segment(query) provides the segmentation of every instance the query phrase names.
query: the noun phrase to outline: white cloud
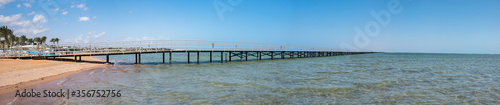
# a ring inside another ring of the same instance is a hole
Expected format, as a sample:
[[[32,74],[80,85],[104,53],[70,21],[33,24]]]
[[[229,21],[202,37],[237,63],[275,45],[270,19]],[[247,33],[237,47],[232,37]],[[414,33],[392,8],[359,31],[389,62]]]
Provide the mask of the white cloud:
[[[91,19],[88,17],[79,17],[79,21],[89,21]]]
[[[69,39],[65,40],[65,42],[70,43],[89,43],[87,42],[92,41],[100,38],[101,37],[105,36],[106,34],[106,32],[102,32],[98,34],[94,34],[97,32],[92,31],[90,33],[89,31],[85,37],[83,36],[85,35],[80,35],[76,37],[73,39]]]
[[[14,34],[21,34],[36,35],[42,33],[49,30],[49,28],[40,26],[31,26],[29,27],[24,27],[20,29],[14,29]]]
[[[51,9],[54,11],[59,11],[59,8],[55,8],[57,9]]]
[[[139,40],[155,40],[156,38],[144,36],[145,37],[143,37]]]
[[[23,14],[14,14],[16,15],[6,16],[0,15],[0,23],[7,23],[16,21],[20,19],[22,15]]]
[[[31,13],[27,14],[29,16],[36,14],[35,13],[33,10]]]
[[[31,24],[31,21],[14,21],[16,22],[11,22],[10,25],[15,26],[27,26]]]
[[[15,7],[20,8],[21,8],[21,4],[19,4]]]
[[[0,0],[0,7],[2,7],[4,5],[14,1],[15,0]]]
[[[91,36],[96,33],[93,31],[91,31],[87,33],[87,37],[90,36]]]
[[[97,34],[92,37],[96,38],[102,37],[107,34],[106,33],[106,32],[102,32],[102,33]]]
[[[80,4],[75,7],[79,8],[85,8],[86,7],[85,4]]]
[[[72,5],[71,8],[79,8],[83,10],[87,10],[88,8],[88,6],[87,8],[83,2],[82,4],[76,5]]]
[[[102,32],[98,34],[94,34],[96,33],[92,31],[93,32],[89,32],[87,35],[88,38],[99,38],[105,35],[106,33],[107,32]]]
[[[34,22],[38,22],[43,23],[47,22],[47,21],[43,15],[35,15],[32,21]]]
[[[63,42],[70,43],[79,43],[84,42],[85,43],[89,41],[87,39],[83,39],[82,35],[80,35],[78,36],[73,39],[67,39]]]
[[[97,18],[98,17],[94,16],[93,19]]]
[[[24,20],[20,17],[22,17],[22,14],[14,14],[16,15],[6,16],[0,15],[0,23],[9,25],[13,26],[12,28],[14,32],[12,33],[16,34],[35,35],[40,34],[49,30],[49,28],[47,27],[39,26],[36,24],[34,24],[34,22],[38,22],[42,23],[47,22],[47,21],[43,15],[35,15],[33,19],[34,20]],[[34,12],[33,12],[29,14],[34,14]]]
[[[69,12],[65,11],[60,14],[65,15]]]
[[[31,4],[29,3],[24,3],[23,5],[28,8],[32,7],[31,6]]]
[[[128,37],[123,40],[123,41],[127,41],[142,40],[167,40],[169,39],[162,36],[158,37],[152,37],[144,36],[139,38]]]

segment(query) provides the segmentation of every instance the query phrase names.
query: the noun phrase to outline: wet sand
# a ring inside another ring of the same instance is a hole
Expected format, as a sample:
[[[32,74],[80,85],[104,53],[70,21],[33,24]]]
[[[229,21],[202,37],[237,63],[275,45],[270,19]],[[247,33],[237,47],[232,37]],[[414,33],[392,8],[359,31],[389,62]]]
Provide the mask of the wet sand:
[[[0,59],[0,82],[0,95],[14,92],[17,90],[36,85],[45,83],[59,79],[67,76],[71,74],[74,74],[79,72],[96,68],[106,66],[106,64],[84,63],[79,63],[62,61],[42,60],[31,60],[9,59]],[[96,58],[90,57],[82,57],[82,60],[91,61],[103,61]],[[4,97],[0,102],[4,103]]]
[[[103,69],[107,69],[113,66],[105,66],[89,70],[85,70],[74,74],[70,74],[62,76],[58,79],[56,78],[47,82],[42,83],[25,87],[23,88],[18,89],[21,93],[25,89],[30,92],[32,88],[35,92],[41,92],[45,90],[54,91],[59,91],[61,88],[64,92],[68,91],[66,89],[74,90],[75,89],[83,89],[81,88],[77,88],[81,85],[94,85],[91,78],[92,78],[91,74],[95,72],[102,71]],[[68,100],[82,99],[95,100],[101,98],[89,97],[91,98],[85,97],[71,97],[70,99],[59,97],[43,97],[44,93],[42,93],[42,97],[15,97],[16,92],[15,91],[3,94],[0,95],[0,105],[6,104],[7,105],[29,105],[33,104],[42,105],[72,104],[76,104]],[[75,85],[70,85],[72,86],[64,85],[68,83],[73,84],[77,84]],[[85,81],[82,83],[91,83],[89,84],[79,84],[83,82],[81,81]],[[93,104],[91,103],[85,103],[88,104]]]

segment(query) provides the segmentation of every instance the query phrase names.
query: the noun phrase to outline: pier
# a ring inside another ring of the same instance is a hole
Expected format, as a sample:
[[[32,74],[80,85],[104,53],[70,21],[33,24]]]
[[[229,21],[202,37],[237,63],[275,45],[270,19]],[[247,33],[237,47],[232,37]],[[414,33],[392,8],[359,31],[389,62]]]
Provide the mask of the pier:
[[[123,41],[109,42],[87,43],[63,44],[55,46],[55,45],[49,48],[41,48],[45,50],[36,50],[40,53],[8,53],[3,55],[2,58],[19,59],[56,59],[56,57],[74,57],[74,62],[81,62],[81,56],[105,56],[105,63],[110,63],[110,55],[128,55],[135,56],[135,64],[141,64],[141,54],[159,53],[162,55],[154,58],[162,59],[162,63],[172,64],[172,57],[187,57],[187,63],[200,63],[200,53],[208,53],[210,60],[205,62],[214,62],[223,63],[235,61],[262,60],[288,59],[301,58],[335,56],[359,54],[375,53],[377,52],[363,51],[345,51],[327,48],[285,45],[277,44],[259,43],[241,42],[219,41],[189,40],[152,40],[148,41]],[[186,53],[188,56],[173,56],[172,53]],[[196,61],[191,61],[191,54],[196,54]],[[217,54],[221,58],[213,58]],[[266,57],[269,59],[262,59],[262,57]]]

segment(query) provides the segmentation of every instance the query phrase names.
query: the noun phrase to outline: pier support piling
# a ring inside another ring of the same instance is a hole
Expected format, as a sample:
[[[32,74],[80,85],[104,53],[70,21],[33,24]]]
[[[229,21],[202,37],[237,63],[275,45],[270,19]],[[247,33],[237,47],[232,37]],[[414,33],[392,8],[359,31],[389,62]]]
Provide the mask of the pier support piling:
[[[261,56],[262,52],[258,52],[258,60],[261,60]]]
[[[190,61],[190,52],[188,50],[187,54],[188,56],[187,55],[188,58],[187,60],[189,65]]]
[[[106,63],[109,63],[109,54],[106,54]]]
[[[275,59],[274,58],[274,52],[271,52],[271,60]]]
[[[281,52],[280,55],[281,55],[281,59],[284,59],[285,57],[285,52]]]
[[[177,52],[181,53],[186,52],[187,54],[187,64],[193,63],[195,62],[191,62],[191,52],[196,52],[196,63],[198,64],[201,62],[200,53],[208,52],[209,58],[209,63],[213,63],[214,59],[217,61],[217,58],[213,58],[213,53],[220,53],[220,62],[222,63],[226,62],[231,62],[233,58],[231,57],[236,57],[236,62],[239,56],[239,62],[248,61],[248,57],[250,56],[250,61],[255,60],[262,60],[262,55],[270,57],[270,60],[274,60],[277,55],[282,57],[276,59],[292,59],[296,58],[319,57],[339,56],[343,55],[366,54],[371,52],[357,52],[327,51],[255,51],[237,50],[233,50],[226,52],[222,50],[218,51],[213,51],[207,50],[209,51],[199,50],[186,50],[184,51],[171,51],[143,52],[146,53],[161,53],[162,59],[162,63],[165,64],[166,62],[166,57],[165,53],[169,53],[168,58],[169,56],[169,63],[172,64],[172,53]],[[125,54],[134,54],[135,60],[135,64],[141,64],[141,58],[142,52],[134,52],[132,53],[122,53]],[[75,54],[68,57],[74,56],[75,62],[83,62],[82,56],[92,56],[90,55]],[[103,53],[97,55],[102,56],[106,56],[105,61],[107,63],[112,64],[110,60],[110,55],[118,55],[114,53]],[[38,59],[55,59],[59,56],[39,56]],[[154,54],[158,56],[160,55]],[[91,54],[94,55],[96,54]],[[67,57],[69,56],[64,56]]]

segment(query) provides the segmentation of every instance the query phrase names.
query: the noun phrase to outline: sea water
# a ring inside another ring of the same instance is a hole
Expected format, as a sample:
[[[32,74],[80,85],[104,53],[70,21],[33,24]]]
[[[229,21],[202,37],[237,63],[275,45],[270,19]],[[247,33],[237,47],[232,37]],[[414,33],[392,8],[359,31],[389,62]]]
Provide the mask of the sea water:
[[[173,64],[168,64],[168,53],[166,53],[166,64],[162,64],[162,53],[154,54],[141,54],[141,65],[135,65],[135,55],[111,55],[115,65],[90,70],[55,81],[63,89],[98,90],[106,89],[121,90],[121,97],[59,98],[53,101],[55,103],[68,104],[466,104],[500,104],[500,55],[474,54],[443,54],[381,53],[324,57],[306,58],[282,59],[276,56],[274,60],[257,60],[253,57],[248,57],[249,61],[240,62],[239,58],[233,57],[233,61],[226,63],[220,63],[220,53],[213,53],[214,63],[209,62],[208,53],[200,53],[201,63],[196,65],[196,53],[191,53],[191,64],[187,64],[187,55],[183,53],[173,53]]]

